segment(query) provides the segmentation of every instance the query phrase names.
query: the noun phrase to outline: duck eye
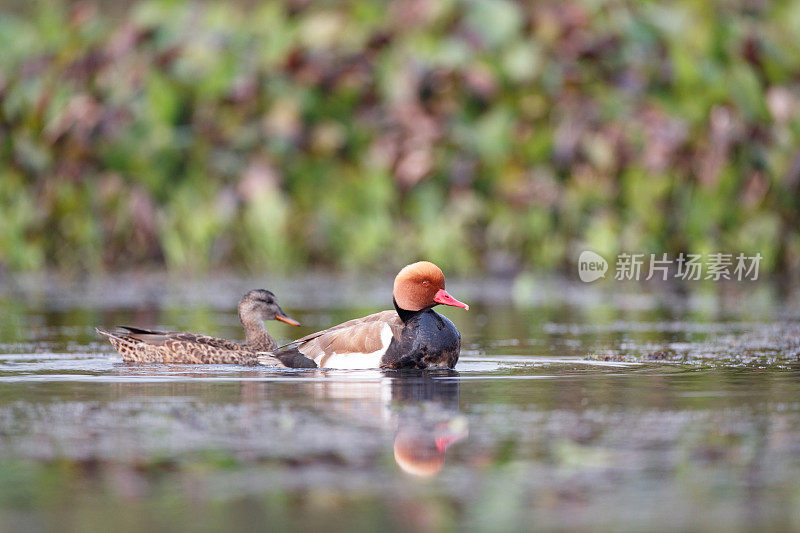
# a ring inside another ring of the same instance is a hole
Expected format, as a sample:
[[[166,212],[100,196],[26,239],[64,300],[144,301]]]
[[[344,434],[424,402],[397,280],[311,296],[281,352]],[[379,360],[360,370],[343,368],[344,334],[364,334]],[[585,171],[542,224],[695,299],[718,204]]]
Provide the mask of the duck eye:
[[[426,280],[426,281],[421,282],[423,283],[421,284],[426,287],[429,286],[430,282]]]

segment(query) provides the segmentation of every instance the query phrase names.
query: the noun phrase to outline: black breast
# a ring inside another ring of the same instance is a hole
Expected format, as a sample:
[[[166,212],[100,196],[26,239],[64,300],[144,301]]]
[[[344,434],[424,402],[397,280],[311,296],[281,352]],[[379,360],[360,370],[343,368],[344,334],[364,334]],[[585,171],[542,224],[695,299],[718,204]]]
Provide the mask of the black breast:
[[[454,324],[449,319],[430,309],[426,309],[410,315],[405,322],[400,340],[394,338],[381,361],[381,368],[399,369],[412,368],[420,369],[429,368],[454,368],[458,360],[460,349],[461,336]]]

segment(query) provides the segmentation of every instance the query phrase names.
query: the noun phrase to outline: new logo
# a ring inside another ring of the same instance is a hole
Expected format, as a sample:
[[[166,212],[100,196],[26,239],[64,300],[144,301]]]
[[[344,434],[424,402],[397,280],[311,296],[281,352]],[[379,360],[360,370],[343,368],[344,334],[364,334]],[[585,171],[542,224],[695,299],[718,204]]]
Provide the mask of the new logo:
[[[578,273],[582,282],[592,282],[600,278],[604,278],[608,268],[608,262],[601,256],[594,252],[586,250],[581,253],[578,260]]]

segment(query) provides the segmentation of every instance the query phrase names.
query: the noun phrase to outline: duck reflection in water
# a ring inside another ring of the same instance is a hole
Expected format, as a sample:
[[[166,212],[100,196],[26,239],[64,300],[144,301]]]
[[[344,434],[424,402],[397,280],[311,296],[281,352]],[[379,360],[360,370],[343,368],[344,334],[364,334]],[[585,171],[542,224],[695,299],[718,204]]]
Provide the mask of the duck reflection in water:
[[[403,370],[399,371],[368,372],[376,378],[368,381],[326,380],[315,383],[314,397],[327,400],[336,399],[337,411],[345,412],[357,422],[374,424],[376,428],[395,431],[393,446],[394,459],[401,470],[415,476],[432,477],[443,469],[447,449],[468,436],[468,420],[459,410],[459,388],[458,372],[451,370],[423,371],[419,370]],[[364,378],[366,373],[358,373],[358,378]]]

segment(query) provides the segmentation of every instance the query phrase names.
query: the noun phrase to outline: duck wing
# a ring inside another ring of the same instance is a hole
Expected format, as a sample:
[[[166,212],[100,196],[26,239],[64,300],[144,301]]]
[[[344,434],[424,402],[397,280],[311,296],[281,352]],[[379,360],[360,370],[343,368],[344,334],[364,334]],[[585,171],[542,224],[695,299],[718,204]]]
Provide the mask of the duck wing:
[[[241,350],[246,349],[243,345],[229,340],[187,332],[162,331],[145,329],[125,326],[116,326],[120,329],[125,330],[124,335],[133,340],[156,346],[171,346],[192,344],[211,347],[226,350]]]
[[[403,324],[395,310],[387,310],[344,322],[333,327],[310,334],[282,345],[277,349],[302,344],[317,338],[331,334],[333,332],[348,328],[357,325],[366,325],[375,322],[384,322],[392,324],[396,323]]]
[[[321,368],[378,368],[381,360],[393,339],[400,340],[403,323],[396,311],[384,311],[372,315],[348,321],[328,329],[308,335],[290,343],[275,352],[278,357],[298,352],[308,359],[312,359]]]
[[[184,332],[166,332],[136,328],[121,328],[125,331],[108,331],[97,328],[97,332],[107,337],[126,362],[151,363],[214,364],[258,364],[258,355],[244,346],[227,340]]]

